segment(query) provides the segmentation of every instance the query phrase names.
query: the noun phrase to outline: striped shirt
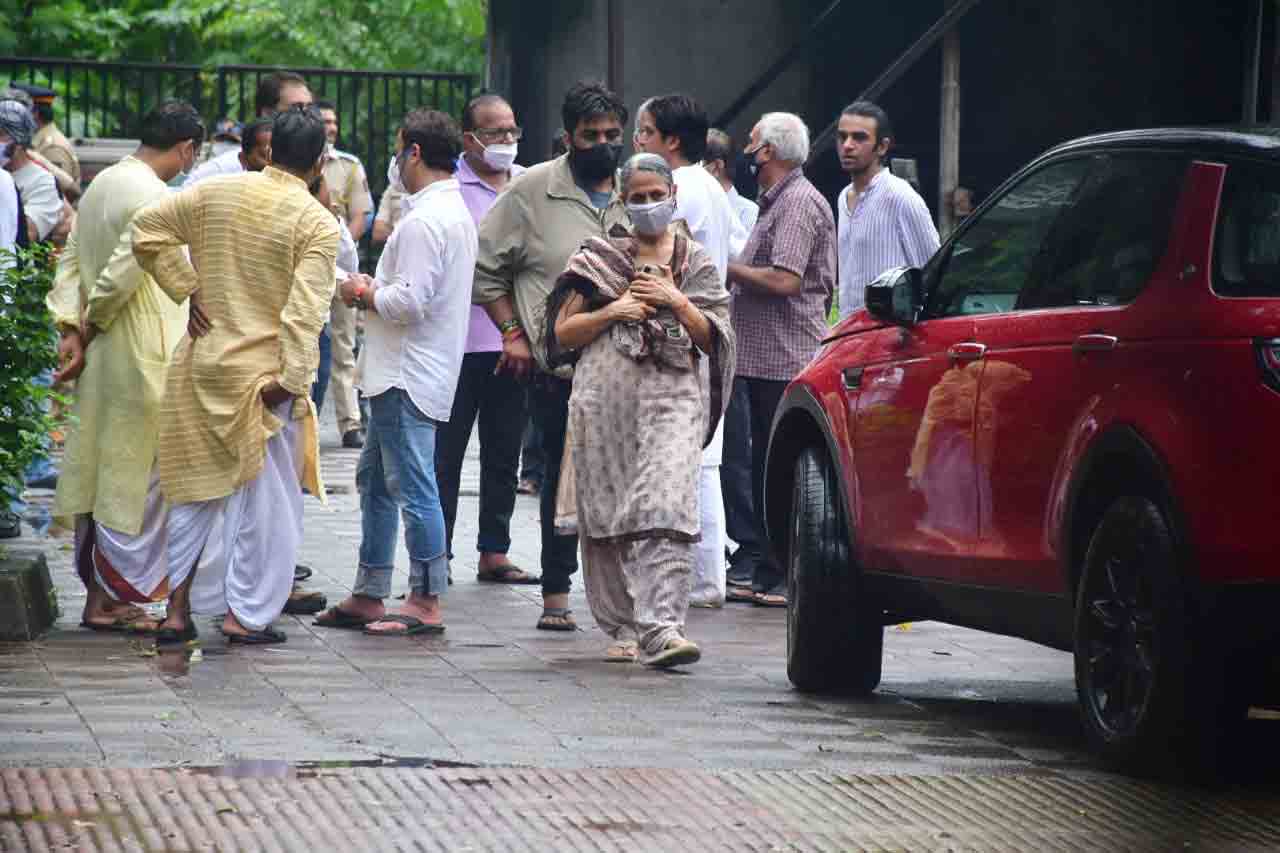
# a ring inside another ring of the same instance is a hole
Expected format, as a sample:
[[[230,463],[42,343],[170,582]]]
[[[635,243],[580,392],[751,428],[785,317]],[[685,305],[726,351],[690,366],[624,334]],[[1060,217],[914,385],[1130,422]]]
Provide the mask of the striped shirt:
[[[923,267],[939,247],[939,236],[922,197],[905,181],[883,168],[873,179],[850,213],[851,185],[845,187],[838,197],[839,311],[841,320],[865,305],[864,293],[866,286],[887,270],[897,267]]]
[[[773,267],[798,275],[802,278],[801,292],[791,296],[778,296],[745,287],[733,281],[732,322],[738,338],[737,374],[744,377],[789,382],[806,367],[827,331],[826,313],[835,283],[835,225],[829,203],[804,175],[798,167],[760,196],[758,220],[738,261],[750,267]]]

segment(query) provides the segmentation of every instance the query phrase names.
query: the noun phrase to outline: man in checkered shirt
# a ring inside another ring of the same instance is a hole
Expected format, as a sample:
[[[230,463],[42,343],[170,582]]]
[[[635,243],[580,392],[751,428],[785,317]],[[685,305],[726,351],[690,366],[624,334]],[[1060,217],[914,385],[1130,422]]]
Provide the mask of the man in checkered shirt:
[[[737,263],[730,263],[728,277],[734,298],[732,316],[739,346],[734,393],[744,395],[749,404],[752,447],[752,501],[758,533],[751,591],[731,588],[729,597],[768,606],[786,606],[785,574],[767,553],[763,521],[763,481],[765,458],[772,419],[786,385],[809,363],[826,331],[826,317],[836,282],[836,230],[830,204],[803,174],[802,167],[809,154],[809,132],[800,117],[789,113],[766,113],[755,126],[744,153],[761,189],[758,220]]]

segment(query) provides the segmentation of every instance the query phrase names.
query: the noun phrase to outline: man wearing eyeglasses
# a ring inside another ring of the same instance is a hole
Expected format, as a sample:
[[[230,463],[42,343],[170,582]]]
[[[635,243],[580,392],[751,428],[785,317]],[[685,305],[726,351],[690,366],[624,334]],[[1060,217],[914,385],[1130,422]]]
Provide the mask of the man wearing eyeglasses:
[[[870,101],[858,101],[845,108],[837,124],[837,151],[841,166],[850,175],[850,183],[838,196],[838,303],[841,320],[863,308],[865,286],[889,269],[902,266],[922,268],[939,247],[939,235],[923,200],[907,181],[892,174],[883,164],[893,142],[891,125],[885,111]]]
[[[436,447],[436,471],[445,520],[449,555],[452,560],[461,471],[473,426],[479,421],[480,459],[480,491],[477,576],[480,581],[511,584],[535,584],[541,580],[509,562],[510,520],[514,508],[521,441],[525,425],[524,388],[511,372],[496,370],[503,347],[503,337],[483,306],[471,305],[463,362],[449,420],[440,430]],[[511,180],[525,170],[515,162],[522,133],[511,106],[499,95],[484,92],[467,103],[462,116],[463,150],[456,173],[463,200],[477,226]]]

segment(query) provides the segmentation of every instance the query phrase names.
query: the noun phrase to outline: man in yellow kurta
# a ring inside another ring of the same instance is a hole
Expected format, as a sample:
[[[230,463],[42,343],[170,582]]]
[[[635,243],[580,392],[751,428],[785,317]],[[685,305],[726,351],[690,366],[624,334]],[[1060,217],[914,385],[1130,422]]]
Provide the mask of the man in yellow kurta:
[[[82,200],[81,213],[62,253],[48,304],[62,332],[65,361],[58,379],[80,378],[54,512],[76,518],[77,568],[89,592],[81,624],[95,630],[126,630],[131,627],[154,627],[137,608],[119,604],[162,600],[167,594],[166,513],[154,474],[161,402],[169,359],[186,326],[187,310],[163,294],[154,281],[138,267],[132,253],[131,224],[138,211],[169,195],[166,182],[191,166],[205,134],[201,118],[189,104],[171,100],[144,117],[139,150],[99,174]]]
[[[169,296],[181,301],[197,290],[210,327],[204,335],[181,342],[168,374],[160,422],[159,483],[170,506],[168,533],[171,596],[167,618],[157,633],[157,642],[184,642],[195,637],[188,596],[197,561],[217,529],[222,560],[199,570],[217,575],[226,613],[221,630],[232,643],[283,643],[285,634],[271,627],[289,596],[301,533],[302,485],[319,497],[316,420],[308,394],[318,362],[318,338],[334,290],[339,228],[333,216],[310,194],[309,185],[319,178],[325,139],[323,120],[312,107],[297,107],[275,115],[272,136],[272,165],[262,172],[211,178],[144,211],[134,221],[133,250],[139,264]]]

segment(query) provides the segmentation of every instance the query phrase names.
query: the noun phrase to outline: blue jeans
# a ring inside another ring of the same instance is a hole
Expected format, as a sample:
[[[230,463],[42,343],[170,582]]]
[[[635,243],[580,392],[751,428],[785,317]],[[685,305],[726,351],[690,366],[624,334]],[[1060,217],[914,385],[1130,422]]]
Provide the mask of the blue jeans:
[[[322,409],[329,382],[331,370],[331,340],[328,322],[326,323],[321,332],[318,340],[319,360],[316,377],[311,390],[311,396],[318,413]]]
[[[356,595],[384,599],[390,595],[399,517],[404,516],[406,546],[410,556],[410,589],[416,594],[439,595],[447,589],[449,566],[446,551],[445,523],[435,473],[435,448],[438,423],[421,413],[403,389],[393,388],[370,399],[371,417],[355,478],[361,499],[362,531],[357,578],[353,590]]]

